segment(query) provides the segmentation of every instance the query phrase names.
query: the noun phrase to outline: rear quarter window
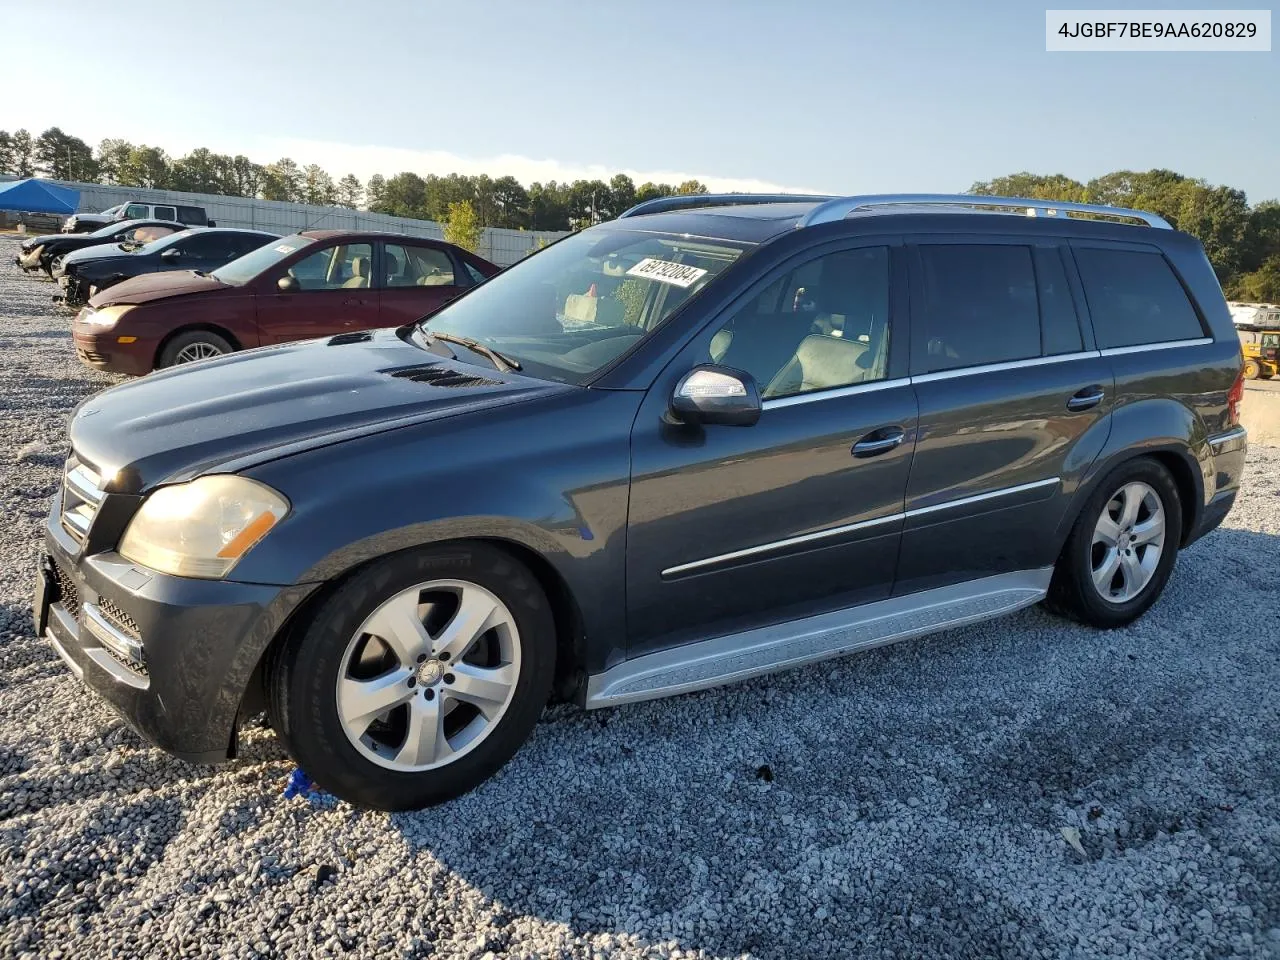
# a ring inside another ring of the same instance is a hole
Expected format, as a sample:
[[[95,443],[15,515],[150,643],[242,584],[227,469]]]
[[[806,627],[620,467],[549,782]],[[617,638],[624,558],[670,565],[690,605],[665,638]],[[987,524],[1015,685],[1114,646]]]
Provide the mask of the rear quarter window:
[[[1169,263],[1160,253],[1129,250],[1076,247],[1075,254],[1099,349],[1125,347],[1201,338],[1205,333],[1195,309]]]

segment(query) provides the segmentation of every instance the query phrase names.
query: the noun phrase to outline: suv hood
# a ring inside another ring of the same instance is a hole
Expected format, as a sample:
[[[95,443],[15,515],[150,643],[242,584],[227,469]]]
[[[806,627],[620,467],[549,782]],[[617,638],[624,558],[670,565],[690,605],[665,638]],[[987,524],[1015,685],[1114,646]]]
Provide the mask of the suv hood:
[[[258,349],[151,374],[85,399],[73,413],[68,432],[76,455],[97,469],[111,492],[141,493],[163,482],[181,482],[209,472],[229,472],[307,449],[428,420],[482,410],[522,400],[579,389],[452,361],[401,340],[392,329]],[[445,373],[452,385],[431,383]]]
[[[207,275],[197,275],[193,270],[150,273],[131,278],[96,295],[89,302],[95,309],[117,304],[141,304],[166,298],[196,294],[229,293],[247,293],[247,288],[223,283]]]

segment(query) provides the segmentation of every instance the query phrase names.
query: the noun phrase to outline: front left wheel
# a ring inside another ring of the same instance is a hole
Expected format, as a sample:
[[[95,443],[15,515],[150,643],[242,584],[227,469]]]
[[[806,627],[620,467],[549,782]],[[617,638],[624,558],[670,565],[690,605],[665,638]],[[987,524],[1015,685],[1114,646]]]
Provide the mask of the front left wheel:
[[[556,648],[554,622],[546,597],[530,570],[503,550],[482,543],[460,543],[394,554],[363,569],[337,590],[276,654],[268,668],[269,715],[286,748],[320,787],[356,805],[387,810],[419,809],[464,794],[497,772],[528,738],[551,692]]]

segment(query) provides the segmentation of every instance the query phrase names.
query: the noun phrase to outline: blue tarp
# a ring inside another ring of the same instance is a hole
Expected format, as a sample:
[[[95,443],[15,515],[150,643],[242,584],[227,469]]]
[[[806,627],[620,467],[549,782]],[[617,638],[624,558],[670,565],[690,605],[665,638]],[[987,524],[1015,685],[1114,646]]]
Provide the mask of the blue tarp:
[[[79,204],[79,191],[37,179],[0,183],[0,210],[18,211],[32,213],[71,214],[76,212]]]

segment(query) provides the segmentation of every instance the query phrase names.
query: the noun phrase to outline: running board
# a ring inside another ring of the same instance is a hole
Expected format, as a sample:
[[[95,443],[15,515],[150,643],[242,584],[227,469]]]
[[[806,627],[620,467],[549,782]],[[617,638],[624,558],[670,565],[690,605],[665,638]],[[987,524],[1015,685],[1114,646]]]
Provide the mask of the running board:
[[[1014,572],[884,600],[834,612],[701,641],[637,657],[588,678],[585,708],[602,708],[700,690],[992,618],[1035,604],[1046,595],[1053,567]]]

